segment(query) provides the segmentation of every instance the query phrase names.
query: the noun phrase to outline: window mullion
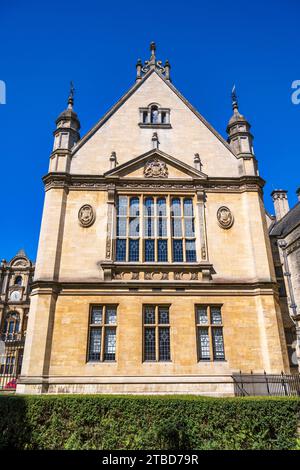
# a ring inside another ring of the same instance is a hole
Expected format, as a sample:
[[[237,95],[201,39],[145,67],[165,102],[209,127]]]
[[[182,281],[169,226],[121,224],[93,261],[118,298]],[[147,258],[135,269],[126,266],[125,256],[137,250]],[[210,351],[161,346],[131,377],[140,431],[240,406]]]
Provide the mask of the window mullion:
[[[158,318],[158,306],[155,306],[155,337],[156,343],[155,341],[156,351],[156,361],[159,361],[159,335]]]
[[[100,361],[103,362],[104,360],[104,354],[105,330],[105,324],[106,310],[106,306],[104,306],[103,309],[103,314],[101,326],[101,348]]]
[[[209,305],[208,310],[208,322],[209,326],[208,328],[209,332],[209,336],[210,352],[210,361],[214,361],[213,343],[212,327],[211,314],[211,308]]]

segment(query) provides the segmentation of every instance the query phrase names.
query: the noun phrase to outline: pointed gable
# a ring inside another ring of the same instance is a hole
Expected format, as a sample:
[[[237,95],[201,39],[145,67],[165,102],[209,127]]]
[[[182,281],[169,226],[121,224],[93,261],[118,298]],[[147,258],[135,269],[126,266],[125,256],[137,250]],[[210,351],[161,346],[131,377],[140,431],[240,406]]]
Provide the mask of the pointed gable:
[[[118,165],[121,165],[152,149],[153,132],[156,131],[159,141],[159,149],[192,167],[195,153],[200,155],[204,173],[210,176],[239,177],[239,161],[226,142],[164,77],[157,70],[150,70],[141,81],[135,84],[127,93],[81,140],[74,149],[71,166],[71,173],[78,174],[103,174],[109,170],[109,157],[112,151],[116,152]],[[165,128],[140,127],[140,109],[148,106],[153,102],[158,103],[160,107],[170,109],[170,126]]]
[[[136,178],[170,178],[176,179],[181,178],[206,179],[208,176],[201,172],[181,161],[159,150],[155,149],[146,153],[120,165],[117,167],[106,172],[104,176],[109,177]]]

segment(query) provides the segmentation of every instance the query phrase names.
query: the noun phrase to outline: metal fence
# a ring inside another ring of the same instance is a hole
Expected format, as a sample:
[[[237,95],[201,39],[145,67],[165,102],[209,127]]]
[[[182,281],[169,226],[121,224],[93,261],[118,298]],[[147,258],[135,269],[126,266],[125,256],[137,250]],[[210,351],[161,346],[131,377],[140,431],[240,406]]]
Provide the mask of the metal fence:
[[[235,396],[300,396],[300,374],[286,374],[282,373],[277,375],[275,374],[268,374],[265,372],[261,374],[255,374],[253,373],[247,374],[241,373],[232,375],[234,386]]]
[[[0,341],[0,391],[15,391],[16,387],[17,379],[21,372],[21,368],[22,364],[24,347],[24,338],[17,336],[11,338]]]

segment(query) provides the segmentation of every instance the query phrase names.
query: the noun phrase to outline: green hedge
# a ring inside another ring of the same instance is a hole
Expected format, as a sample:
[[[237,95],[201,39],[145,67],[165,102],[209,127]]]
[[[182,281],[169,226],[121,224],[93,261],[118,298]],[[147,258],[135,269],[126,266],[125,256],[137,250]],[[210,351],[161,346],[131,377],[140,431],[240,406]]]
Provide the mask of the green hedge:
[[[295,398],[212,398],[177,396],[154,397],[81,395],[55,396],[0,396],[0,449],[132,449],[156,450],[179,449],[294,449],[300,444],[297,438],[297,427],[299,426],[300,400]]]

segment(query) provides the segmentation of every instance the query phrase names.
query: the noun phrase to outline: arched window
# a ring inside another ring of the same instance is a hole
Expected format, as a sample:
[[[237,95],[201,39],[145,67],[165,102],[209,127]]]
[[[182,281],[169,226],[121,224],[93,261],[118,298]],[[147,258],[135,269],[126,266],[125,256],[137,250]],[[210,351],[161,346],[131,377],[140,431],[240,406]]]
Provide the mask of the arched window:
[[[150,119],[152,124],[158,124],[159,120],[159,116],[158,107],[155,105],[154,104],[151,108]]]
[[[22,276],[16,276],[14,284],[17,285],[21,286],[22,284]]]
[[[2,339],[5,341],[12,341],[16,339],[16,335],[19,333],[20,323],[20,317],[18,313],[16,312],[10,312],[6,315],[5,319],[2,332]]]
[[[157,103],[150,103],[147,107],[143,108],[139,108],[140,116],[140,120],[139,127],[152,127],[167,128],[171,128],[170,121],[170,108],[163,108]]]

